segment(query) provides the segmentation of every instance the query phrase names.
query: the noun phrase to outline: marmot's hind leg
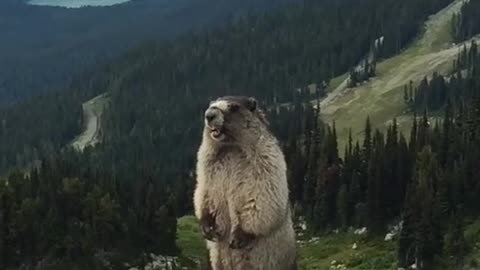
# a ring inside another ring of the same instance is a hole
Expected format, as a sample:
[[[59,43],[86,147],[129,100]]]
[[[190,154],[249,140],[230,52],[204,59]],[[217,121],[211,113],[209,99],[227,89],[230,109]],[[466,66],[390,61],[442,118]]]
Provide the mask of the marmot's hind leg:
[[[215,263],[217,264],[213,265],[213,269],[211,270],[226,270],[222,264],[220,263],[222,262],[217,262]]]
[[[217,245],[218,244],[213,242],[207,241],[207,245],[209,250],[208,260],[209,264],[211,270],[226,270],[222,263],[222,261],[220,258],[219,250]]]

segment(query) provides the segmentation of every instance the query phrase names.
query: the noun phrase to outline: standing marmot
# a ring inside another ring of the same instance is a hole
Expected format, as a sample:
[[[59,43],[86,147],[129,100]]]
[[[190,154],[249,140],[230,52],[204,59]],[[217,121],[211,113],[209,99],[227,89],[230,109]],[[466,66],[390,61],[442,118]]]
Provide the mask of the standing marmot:
[[[202,143],[198,153],[197,174],[197,185],[194,196],[195,213],[200,222],[203,235],[207,240],[213,270],[289,270],[296,269],[296,257],[295,236],[289,207],[285,160],[277,141],[267,129],[267,122],[264,115],[258,108],[255,99],[243,97],[223,97],[211,103],[205,114],[205,126]]]

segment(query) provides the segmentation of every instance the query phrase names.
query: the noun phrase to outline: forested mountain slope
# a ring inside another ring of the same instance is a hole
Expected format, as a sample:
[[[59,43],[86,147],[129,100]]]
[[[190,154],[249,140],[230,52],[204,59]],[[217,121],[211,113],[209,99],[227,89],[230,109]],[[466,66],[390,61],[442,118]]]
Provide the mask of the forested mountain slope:
[[[478,196],[480,189],[480,175],[477,169],[480,156],[480,56],[477,43],[472,43],[469,48],[462,51],[455,60],[451,76],[436,75],[415,90],[415,96],[409,105],[425,111],[421,117],[411,115],[412,127],[407,134],[402,134],[395,118],[384,133],[373,129],[369,119],[364,123],[363,136],[353,138],[351,132],[342,159],[339,154],[336,127],[316,122],[320,112],[312,107],[297,107],[299,103],[293,104],[289,113],[282,109],[288,119],[295,119],[295,123],[282,121],[283,128],[276,129],[278,134],[287,134],[282,139],[289,169],[291,196],[295,206],[298,228],[300,269],[369,269],[373,270],[416,269],[441,270],[478,269],[480,258],[480,212]],[[202,239],[198,232],[194,218],[184,217],[178,223],[178,243],[186,257],[202,258]],[[431,106],[442,107],[442,121],[431,121],[427,112]],[[281,119],[282,113],[273,113],[273,120]],[[289,132],[279,132],[285,129]]]
[[[171,42],[153,42],[131,52],[102,71],[97,71],[78,78],[72,85],[75,93],[64,95],[53,95],[69,100],[77,100],[78,104],[56,104],[53,98],[29,102],[29,111],[40,111],[27,118],[31,121],[44,121],[49,122],[57,116],[47,117],[43,109],[46,105],[65,117],[52,123],[58,128],[45,130],[40,126],[24,125],[28,119],[12,121],[16,115],[22,115],[21,105],[2,112],[4,123],[0,148],[4,155],[0,165],[4,170],[13,165],[25,165],[33,157],[31,153],[40,152],[44,157],[44,144],[53,144],[55,149],[71,140],[55,134],[79,134],[81,126],[79,109],[86,96],[92,97],[106,91],[111,92],[112,106],[104,115],[106,149],[139,152],[138,164],[152,164],[152,158],[161,152],[172,153],[172,158],[165,157],[166,161],[186,165],[185,169],[163,164],[165,170],[159,169],[163,174],[172,167],[176,173],[190,169],[192,160],[189,158],[194,148],[192,137],[198,134],[198,122],[191,115],[201,115],[201,109],[210,97],[231,93],[239,93],[256,96],[265,103],[291,102],[295,97],[294,89],[303,88],[312,83],[322,84],[337,74],[343,73],[362,58],[377,37],[386,36],[381,55],[391,55],[399,51],[413,39],[428,15],[448,4],[448,0],[434,0],[424,1],[420,8],[415,1],[382,1],[370,0],[362,4],[346,0],[333,2],[307,0],[273,12],[238,18],[221,30],[186,36]],[[135,166],[125,159],[128,155],[120,155],[116,168],[120,169]],[[16,136],[15,130],[30,130],[22,136]],[[318,89],[317,94],[322,96],[322,89]],[[386,6],[395,6],[398,12]],[[126,174],[135,175],[135,169]],[[197,131],[186,132],[195,127]],[[35,117],[45,115],[41,119]]]
[[[27,5],[25,1],[11,0],[0,1],[0,31],[1,35],[0,50],[0,107],[32,96],[37,96],[48,91],[66,89],[69,81],[80,73],[90,70],[96,65],[103,64],[129,49],[149,40],[172,38],[179,34],[225,24],[229,19],[238,15],[282,5],[283,1],[242,1],[234,0],[226,1],[210,0],[206,1],[190,0],[171,1],[163,0],[134,0],[124,4],[106,7],[94,7],[75,9]]]
[[[452,20],[452,28],[454,35],[455,41],[460,42],[468,39],[480,32],[480,1],[466,1],[464,6],[462,8],[460,13],[456,14]]]
[[[379,263],[345,252],[351,269],[395,269],[417,263],[421,269],[448,269],[441,264],[454,264],[473,254],[477,239],[465,241],[463,231],[478,214],[479,177],[476,164],[479,159],[480,117],[478,108],[479,56],[473,44],[466,53],[469,57],[456,59],[454,87],[460,89],[461,96],[449,96],[443,122],[432,125],[426,112],[420,120],[414,118],[409,140],[399,130],[395,120],[384,133],[372,127],[372,122],[355,116],[351,119],[362,123],[364,136],[352,136],[343,155],[338,142],[336,125],[327,126],[320,120],[320,112],[309,101],[319,104],[330,78],[346,73],[366,55],[378,37],[384,36],[384,45],[377,53],[379,59],[400,53],[417,37],[429,15],[437,12],[451,3],[443,0],[417,1],[371,0],[359,2],[351,0],[325,1],[306,0],[283,9],[238,18],[219,30],[184,36],[168,42],[152,42],[144,45],[98,71],[77,78],[69,92],[53,94],[0,111],[0,134],[1,170],[6,171],[15,166],[22,168],[35,158],[42,159],[41,166],[27,174],[13,173],[0,182],[0,257],[5,266],[33,265],[40,261],[67,267],[84,263],[91,269],[100,268],[105,260],[116,266],[132,262],[144,266],[146,262],[141,252],[152,252],[179,256],[193,270],[197,263],[183,244],[175,241],[177,217],[191,213],[191,194],[194,181],[194,157],[200,140],[203,111],[211,98],[227,94],[256,95],[268,113],[272,130],[280,140],[287,158],[289,183],[296,216],[308,225],[307,237],[335,231],[345,231],[350,227],[368,227],[370,239],[383,238],[388,225],[403,220],[404,227],[395,244],[385,244],[382,251],[360,247],[361,251],[372,251]],[[64,147],[81,132],[82,120],[81,104],[102,93],[109,94],[109,104],[102,114],[101,143],[80,153]],[[332,258],[334,251],[351,244],[344,239],[341,246],[323,248],[315,242],[308,243],[302,251],[301,265],[309,269],[327,267],[323,257]],[[452,260],[440,260],[443,255]],[[29,239],[29,246],[21,239]]]
[[[271,104],[289,101],[300,98],[305,94],[297,95],[294,90],[315,83],[327,82],[331,76],[344,72],[364,55],[376,37],[385,35],[384,55],[394,54],[415,37],[416,30],[429,13],[446,5],[449,1],[427,1],[419,10],[415,1],[398,2],[370,1],[362,4],[349,1],[322,2],[305,0],[302,5],[295,5],[284,10],[268,14],[243,18],[222,31],[188,37],[171,44],[155,44],[140,51],[142,57],[136,60],[137,69],[129,73],[111,93],[111,108],[105,112],[105,142],[103,151],[105,157],[115,155],[119,150],[134,153],[137,161],[133,163],[127,159],[119,158],[117,170],[129,167],[120,175],[136,177],[134,171],[144,166],[156,169],[168,178],[174,177],[179,172],[188,172],[192,167],[192,158],[197,144],[195,138],[200,134],[198,122],[209,99],[221,95],[239,93],[256,96],[264,103]],[[165,153],[163,162],[153,161],[157,153]],[[396,5],[404,13],[385,8],[389,5]],[[365,29],[363,25],[372,25]],[[317,94],[321,96],[321,88]],[[141,166],[136,169],[134,164]]]
[[[365,119],[370,116],[373,127],[385,130],[395,117],[399,118],[400,130],[407,131],[411,128],[410,114],[404,101],[404,86],[414,87],[419,84],[425,76],[430,77],[435,73],[450,74],[456,59],[464,47],[469,47],[471,36],[479,32],[471,32],[470,36],[464,38],[468,39],[458,44],[453,44],[455,34],[452,30],[452,19],[454,15],[460,12],[465,1],[457,0],[437,14],[430,17],[421,36],[408,49],[393,57],[377,63],[376,77],[353,88],[341,87],[328,94],[335,98],[329,98],[329,103],[322,103],[322,119],[330,123],[336,121],[341,148],[345,147],[350,129],[355,137],[363,133],[363,123],[358,121],[358,118]],[[474,5],[479,1],[470,1]],[[472,10],[465,6],[464,10]]]

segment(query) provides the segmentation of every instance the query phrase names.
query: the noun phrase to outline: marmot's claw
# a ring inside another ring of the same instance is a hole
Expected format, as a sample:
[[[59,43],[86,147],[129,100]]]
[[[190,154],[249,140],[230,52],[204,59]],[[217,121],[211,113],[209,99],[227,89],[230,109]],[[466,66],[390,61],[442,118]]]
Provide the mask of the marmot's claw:
[[[205,215],[200,221],[200,226],[203,237],[208,240],[213,241],[219,239],[219,233],[217,232],[217,228],[214,215],[210,214]]]
[[[210,226],[203,224],[201,226],[201,231],[204,238],[210,241],[214,241],[215,237],[215,232],[214,234],[215,229],[214,226]]]
[[[246,247],[252,243],[255,239],[255,235],[246,232],[239,228],[234,231],[232,235],[232,239],[230,242],[230,248],[235,249],[242,249]]]

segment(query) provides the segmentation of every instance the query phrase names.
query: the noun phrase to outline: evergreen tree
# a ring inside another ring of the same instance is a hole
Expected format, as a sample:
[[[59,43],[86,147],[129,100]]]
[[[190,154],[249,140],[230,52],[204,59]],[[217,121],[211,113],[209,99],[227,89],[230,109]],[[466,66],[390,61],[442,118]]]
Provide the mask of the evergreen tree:
[[[404,89],[404,100],[405,104],[409,105],[410,103],[410,98],[407,86],[405,84]]]
[[[416,250],[416,260],[422,269],[430,269],[433,262],[434,256],[442,251],[442,235],[437,231],[436,224],[441,221],[436,219],[440,216],[437,216],[435,207],[437,207],[434,203],[434,189],[438,179],[438,166],[434,155],[429,147],[425,147],[423,151],[419,153],[418,160],[418,165],[416,173],[416,182],[419,201],[418,200],[420,210],[419,215],[419,219],[417,222],[417,228],[415,240]]]
[[[382,202],[384,201],[384,175],[384,141],[383,136],[377,129],[373,141],[373,145],[374,149],[372,155],[369,165],[368,172],[368,179],[367,200],[368,208],[369,228],[375,232],[379,232],[383,230],[385,225],[385,210]]]
[[[445,239],[445,253],[449,255],[454,257],[455,261],[454,263],[460,267],[464,267],[464,258],[466,254],[467,250],[467,246],[466,241],[464,234],[465,229],[463,211],[460,205],[455,212],[455,214],[450,217],[451,222],[447,233]]]
[[[345,228],[348,226],[349,222],[349,213],[348,209],[349,203],[349,196],[347,188],[345,184],[340,187],[338,194],[337,201],[337,203],[338,223],[341,228]]]
[[[415,234],[417,229],[418,211],[417,213],[418,200],[415,193],[415,187],[413,183],[409,187],[406,194],[405,203],[403,210],[402,229],[400,233],[398,244],[398,263],[399,267],[406,268],[416,262]]]

